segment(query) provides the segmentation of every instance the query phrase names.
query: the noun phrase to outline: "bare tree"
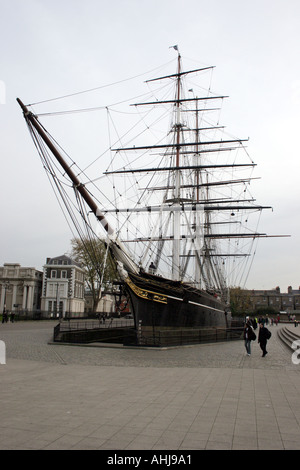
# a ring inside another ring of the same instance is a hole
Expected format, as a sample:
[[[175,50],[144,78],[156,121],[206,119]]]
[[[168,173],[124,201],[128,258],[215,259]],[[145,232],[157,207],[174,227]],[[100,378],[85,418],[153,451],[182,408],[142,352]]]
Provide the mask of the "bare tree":
[[[114,263],[104,241],[100,239],[93,239],[87,238],[83,239],[75,238],[71,240],[72,254],[73,259],[80,263],[85,271],[85,277],[87,286],[92,294],[93,304],[93,311],[96,311],[101,295],[102,290],[106,288],[114,282],[118,277],[116,268]]]

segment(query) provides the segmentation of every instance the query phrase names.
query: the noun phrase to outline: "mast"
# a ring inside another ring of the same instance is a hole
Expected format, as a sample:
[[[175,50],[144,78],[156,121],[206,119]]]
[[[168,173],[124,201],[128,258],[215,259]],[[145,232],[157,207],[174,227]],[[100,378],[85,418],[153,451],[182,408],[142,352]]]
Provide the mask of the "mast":
[[[201,279],[203,276],[203,261],[201,258],[201,251],[199,250],[203,244],[204,240],[201,240],[201,218],[200,214],[202,215],[204,211],[197,211],[194,216],[195,231],[195,235],[196,239],[194,245],[194,250],[198,252],[198,256],[195,256],[195,286],[201,289]],[[195,161],[195,165],[199,164],[198,159],[201,158],[199,152],[200,131],[199,126],[199,118],[198,101],[196,101],[196,113],[195,132],[196,136]],[[200,199],[200,186],[202,183],[201,171],[197,169],[195,175],[196,203],[199,203]]]
[[[174,202],[175,209],[177,209],[179,205],[180,197],[180,146],[179,148],[180,140],[180,133],[181,125],[180,118],[181,120],[180,109],[181,104],[180,101],[181,71],[181,56],[178,50],[178,70],[176,100],[176,121],[175,125],[176,131],[176,160]],[[174,280],[180,280],[180,211],[176,210],[173,214],[173,231],[174,235],[173,252],[173,257],[172,272]]]
[[[108,222],[104,215],[81,182],[66,162],[57,148],[53,143],[39,122],[36,116],[31,112],[28,109],[18,97],[17,100],[24,113],[24,117],[30,129],[34,128],[57,160],[68,176],[73,184],[74,190],[78,191],[105,230],[111,243],[111,247],[114,257],[123,264],[125,268],[132,272],[138,273],[138,268],[132,260],[130,256],[121,242],[117,237],[115,232]]]

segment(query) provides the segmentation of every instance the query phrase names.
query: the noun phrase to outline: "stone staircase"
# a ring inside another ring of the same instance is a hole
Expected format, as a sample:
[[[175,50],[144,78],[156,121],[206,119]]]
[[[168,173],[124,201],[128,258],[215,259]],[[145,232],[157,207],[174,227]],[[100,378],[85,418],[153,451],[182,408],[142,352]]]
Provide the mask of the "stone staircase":
[[[299,346],[297,347],[300,347],[300,327],[295,327],[291,325],[293,324],[289,324],[289,326],[284,326],[278,330],[277,334],[280,339],[285,346],[290,350],[288,351],[296,351],[294,350],[297,349],[292,347],[293,342],[299,340]],[[295,328],[295,331],[292,329]]]

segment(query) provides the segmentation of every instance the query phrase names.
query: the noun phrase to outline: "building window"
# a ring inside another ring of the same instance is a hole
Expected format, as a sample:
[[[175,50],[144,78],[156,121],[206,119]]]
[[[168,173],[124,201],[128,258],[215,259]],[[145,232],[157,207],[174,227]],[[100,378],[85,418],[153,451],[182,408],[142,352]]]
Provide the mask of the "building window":
[[[55,270],[51,270],[51,278],[56,278],[57,276],[57,271]]]
[[[67,278],[67,271],[62,271],[61,275],[62,273],[62,278],[65,279]]]
[[[48,296],[49,296],[53,297],[54,295],[54,284],[49,283],[48,286]]]

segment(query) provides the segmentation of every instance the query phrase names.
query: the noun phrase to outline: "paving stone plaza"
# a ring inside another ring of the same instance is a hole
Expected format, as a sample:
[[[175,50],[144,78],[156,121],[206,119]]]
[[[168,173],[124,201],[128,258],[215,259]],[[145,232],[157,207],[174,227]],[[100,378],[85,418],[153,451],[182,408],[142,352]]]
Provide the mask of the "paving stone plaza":
[[[1,400],[0,415],[0,450],[124,450],[128,451],[149,450],[269,450],[300,449],[300,366],[291,361],[292,354],[276,335],[282,325],[269,327],[273,335],[268,344],[268,355],[262,359],[258,343],[252,343],[252,355],[247,357],[243,341],[238,341],[162,349],[138,349],[121,347],[56,345],[51,344],[55,323],[48,321],[0,324],[0,339],[6,346],[6,363],[0,365]]]

